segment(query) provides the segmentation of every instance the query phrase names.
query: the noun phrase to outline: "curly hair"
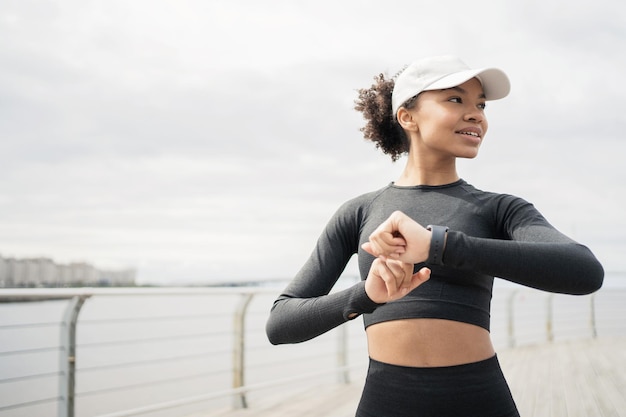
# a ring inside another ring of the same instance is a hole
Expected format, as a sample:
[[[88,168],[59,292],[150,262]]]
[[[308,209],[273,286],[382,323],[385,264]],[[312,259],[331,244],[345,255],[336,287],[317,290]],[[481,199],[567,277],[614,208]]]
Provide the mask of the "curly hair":
[[[397,161],[404,153],[409,152],[409,141],[404,131],[392,113],[392,107],[391,102],[392,94],[395,83],[395,77],[387,79],[382,73],[374,77],[375,83],[368,89],[358,89],[358,99],[355,100],[355,109],[363,114],[366,124],[360,130],[364,135],[364,139],[374,142],[376,148],[381,149],[383,153],[391,156],[393,162]],[[415,96],[403,104],[403,107],[412,108],[415,102]]]

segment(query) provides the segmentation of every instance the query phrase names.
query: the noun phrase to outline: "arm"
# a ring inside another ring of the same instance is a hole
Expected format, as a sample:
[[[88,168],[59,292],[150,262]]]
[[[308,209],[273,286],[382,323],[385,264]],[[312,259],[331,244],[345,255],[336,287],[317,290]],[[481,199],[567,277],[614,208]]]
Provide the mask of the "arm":
[[[495,233],[501,238],[483,238],[470,236],[460,231],[450,230],[447,234],[443,258],[443,266],[494,276],[524,285],[546,291],[573,294],[587,294],[595,291],[601,287],[604,275],[602,266],[588,248],[572,240],[555,229],[532,205],[521,199],[510,196],[501,196],[489,212],[494,214]],[[374,232],[364,249],[376,256],[388,255],[407,262],[423,262],[427,260],[430,247],[431,233],[404,214],[396,212]],[[396,231],[400,234],[402,243],[398,244]]]
[[[283,292],[273,304],[266,327],[267,336],[272,344],[295,343],[311,339],[363,313],[374,311],[378,304],[370,300],[365,291],[364,281],[346,289],[329,295],[330,291],[340,276],[350,258],[356,251],[358,243],[358,220],[354,210],[348,203],[340,208],[329,222],[318,240],[314,250],[304,265]]]
[[[377,259],[373,262],[366,279],[344,290],[330,294],[331,289],[343,271],[350,257],[356,252],[358,239],[359,222],[344,209],[339,211],[329,223],[318,241],[315,249],[308,260],[295,278],[273,304],[266,327],[267,336],[272,344],[295,343],[308,340],[324,333],[364,313],[371,313],[381,304],[403,297],[430,277],[430,269],[422,268],[413,274],[414,264],[383,257]]]
[[[538,238],[545,235],[546,230],[538,231],[537,235],[530,234],[530,239],[536,236],[537,240],[523,241],[516,241],[476,238],[468,236],[460,232],[449,232],[444,255],[444,265],[464,270],[471,270],[498,277],[523,285],[550,292],[580,295],[594,292],[602,286],[604,272],[602,266],[588,248],[575,242],[546,242]]]
[[[603,282],[604,272],[602,266],[589,249],[566,236],[553,227],[536,209],[533,205],[522,199],[508,195],[500,195],[493,209],[498,232],[503,239],[489,239],[473,237],[454,231],[448,233],[444,258],[445,265],[465,270],[471,270],[505,279],[516,283],[545,291],[579,295],[591,293],[599,289]]]
[[[273,305],[266,327],[266,332],[269,340],[272,344],[297,343],[312,339],[363,313],[372,312],[379,304],[370,300],[365,291],[365,282],[360,282],[349,288],[336,293],[314,297],[299,297],[290,295],[286,292],[280,295]]]

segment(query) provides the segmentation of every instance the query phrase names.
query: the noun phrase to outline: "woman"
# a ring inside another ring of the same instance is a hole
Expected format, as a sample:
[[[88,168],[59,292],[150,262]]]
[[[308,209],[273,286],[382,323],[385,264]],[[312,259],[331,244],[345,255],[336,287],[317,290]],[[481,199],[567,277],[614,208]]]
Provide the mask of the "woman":
[[[371,363],[356,417],[449,416],[519,416],[497,360],[489,334],[491,294],[494,276],[554,293],[587,294],[601,288],[604,270],[590,250],[557,231],[531,204],[517,197],[480,191],[458,177],[456,158],[475,158],[488,129],[484,102],[505,97],[509,91],[508,77],[499,69],[471,69],[456,57],[444,56],[415,61],[393,80],[380,75],[370,89],[361,90],[356,105],[368,123],[362,130],[367,138],[394,160],[408,152],[406,167],[398,180],[379,190],[352,199],[339,208],[326,227],[308,261],[274,303],[267,325],[267,334],[272,344],[302,342],[363,314]],[[352,255],[357,253],[362,281],[343,291],[328,294]]]

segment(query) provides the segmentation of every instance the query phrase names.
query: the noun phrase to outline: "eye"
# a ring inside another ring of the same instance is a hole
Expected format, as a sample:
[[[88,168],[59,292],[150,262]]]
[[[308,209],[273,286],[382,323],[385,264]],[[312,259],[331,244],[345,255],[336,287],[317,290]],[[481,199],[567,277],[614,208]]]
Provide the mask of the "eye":
[[[478,103],[478,108],[482,110],[484,110],[486,107],[487,106],[486,103],[480,103],[479,105]]]
[[[459,97],[452,97],[447,100],[454,103],[461,103],[463,102],[461,98]]]

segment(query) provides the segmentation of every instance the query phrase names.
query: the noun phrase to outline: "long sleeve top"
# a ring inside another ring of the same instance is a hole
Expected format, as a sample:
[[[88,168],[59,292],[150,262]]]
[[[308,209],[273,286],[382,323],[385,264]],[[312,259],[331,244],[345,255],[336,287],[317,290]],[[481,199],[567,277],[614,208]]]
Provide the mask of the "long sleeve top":
[[[558,231],[528,202],[518,197],[481,191],[462,180],[447,185],[402,187],[391,184],[377,191],[362,195],[343,204],[328,222],[308,260],[274,303],[266,327],[268,338],[274,344],[301,342],[317,336],[362,313],[365,326],[384,321],[409,318],[440,318],[470,323],[489,329],[491,298],[494,276],[544,291],[577,295],[592,293],[601,287],[604,275],[602,266],[590,250]],[[400,300],[378,305],[367,296],[364,283],[374,258],[360,248],[374,230],[396,210],[400,210],[422,225],[433,224],[449,227],[442,266],[431,265],[431,278]],[[353,254],[357,254],[361,281],[347,289],[330,293]]]

